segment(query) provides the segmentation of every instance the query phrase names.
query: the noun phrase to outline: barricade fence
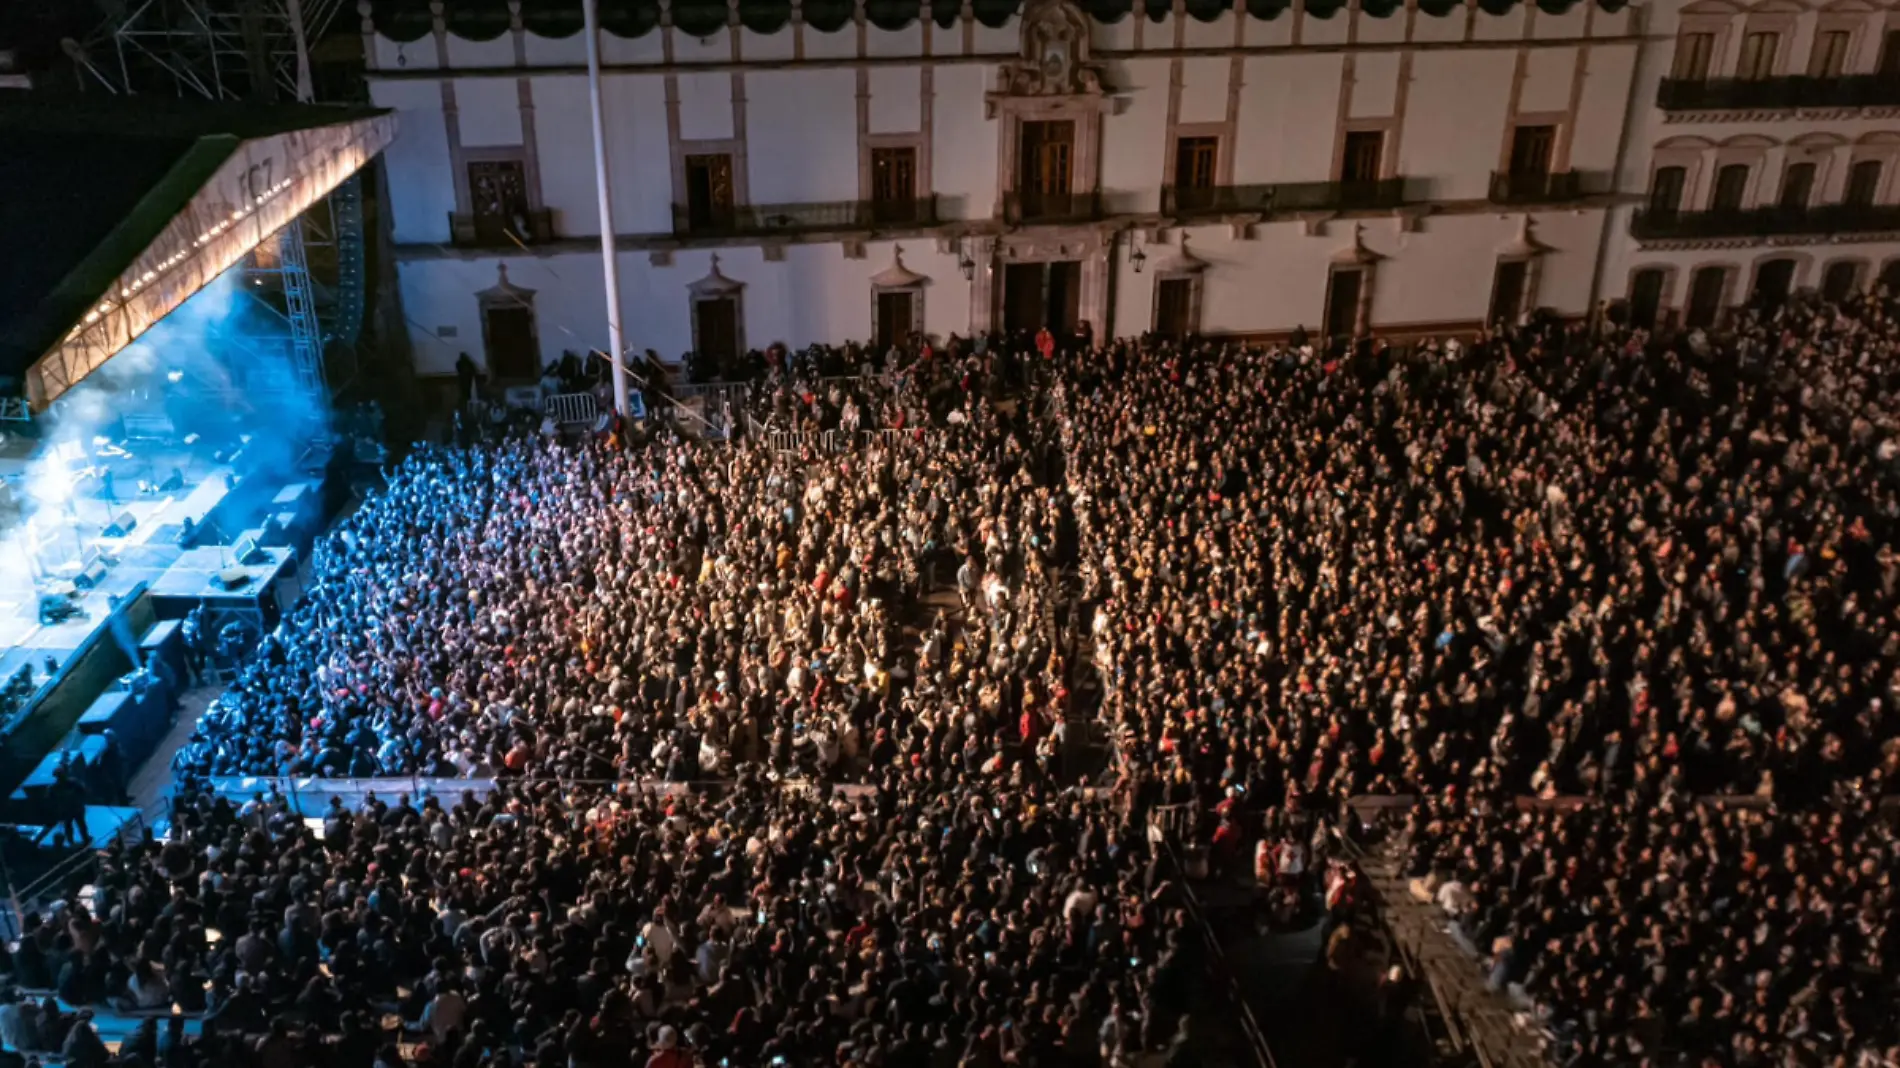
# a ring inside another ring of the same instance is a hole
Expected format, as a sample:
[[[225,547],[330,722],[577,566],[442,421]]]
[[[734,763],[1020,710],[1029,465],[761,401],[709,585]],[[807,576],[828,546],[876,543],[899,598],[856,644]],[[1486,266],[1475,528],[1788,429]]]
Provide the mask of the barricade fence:
[[[553,418],[558,425],[565,427],[580,425],[591,425],[600,415],[600,407],[597,398],[588,392],[549,395],[544,402],[544,412]]]

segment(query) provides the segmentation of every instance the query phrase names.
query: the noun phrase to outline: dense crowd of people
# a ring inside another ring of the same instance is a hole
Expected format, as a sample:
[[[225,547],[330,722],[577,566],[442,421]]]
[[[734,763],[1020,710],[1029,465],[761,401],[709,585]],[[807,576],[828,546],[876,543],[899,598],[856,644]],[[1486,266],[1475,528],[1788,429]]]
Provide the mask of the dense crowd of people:
[[[145,1063],[568,1065],[1096,1065],[1220,1063],[1187,1024],[1202,971],[1164,836],[1207,847],[1209,872],[1257,882],[1269,920],[1351,912],[1351,875],[1328,861],[1326,824],[1359,794],[1411,795],[1393,832],[1415,885],[1564,1065],[1883,1066],[1900,1063],[1893,886],[1900,845],[1885,799],[1900,781],[1900,360],[1900,313],[1885,293],[1739,312],[1721,334],[1602,331],[1538,319],[1464,341],[1243,346],[1152,338],[1064,346],[1044,337],[757,354],[729,440],[508,432],[414,449],[319,548],[308,596],[245,662],[176,762],[183,783],[232,774],[493,779],[470,794],[333,807],[316,830],[269,795],[241,805],[185,785],[166,841],[108,850],[88,893],[39,918],[7,963],[18,987],[59,997],[0,1004],[0,1044],[85,1045],[89,1026],[58,1003],[203,1012],[205,1038],[150,1026],[130,1050]],[[1109,775],[1085,778],[1090,720],[1115,738]]]

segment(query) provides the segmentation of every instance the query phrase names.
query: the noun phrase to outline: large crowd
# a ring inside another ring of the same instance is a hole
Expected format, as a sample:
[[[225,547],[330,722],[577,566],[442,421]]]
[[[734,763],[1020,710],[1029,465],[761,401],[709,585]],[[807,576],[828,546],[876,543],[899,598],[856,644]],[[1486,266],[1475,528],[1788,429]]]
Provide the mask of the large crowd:
[[[202,1013],[202,1034],[155,1020],[117,1055],[138,1064],[617,1066],[1219,1064],[1187,1022],[1204,977],[1167,836],[1220,875],[1256,882],[1276,919],[1343,904],[1321,827],[1360,794],[1412,796],[1390,830],[1417,889],[1562,1065],[1900,1066],[1893,790],[1900,784],[1900,358],[1900,308],[1880,293],[1737,312],[1719,334],[1598,330],[1542,319],[1443,343],[1242,346],[1148,338],[1092,346],[1043,337],[758,355],[728,441],[618,429],[576,438],[496,428],[412,451],[318,549],[307,596],[243,663],[184,751],[169,840],[111,847],[89,885],[33,924],[5,964],[21,990],[0,1006],[0,1044],[105,1065],[78,1004]],[[269,794],[239,804],[191,784],[233,775],[480,779],[467,795],[385,798],[304,821]],[[1085,742],[1096,722],[1115,740],[1104,776]]]

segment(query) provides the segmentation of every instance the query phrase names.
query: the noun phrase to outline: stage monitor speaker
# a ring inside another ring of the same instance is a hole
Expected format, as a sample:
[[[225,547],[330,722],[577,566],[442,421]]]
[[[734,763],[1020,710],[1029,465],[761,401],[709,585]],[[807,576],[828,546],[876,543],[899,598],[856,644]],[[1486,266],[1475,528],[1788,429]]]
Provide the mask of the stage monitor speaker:
[[[38,598],[38,620],[40,625],[45,626],[56,625],[68,619],[82,614],[80,608],[65,597],[55,594],[41,594]]]
[[[111,566],[110,559],[102,557],[93,561],[74,578],[74,585],[81,590],[90,590],[96,588],[102,584]]]
[[[102,532],[102,536],[110,538],[125,538],[137,527],[137,520],[134,514],[128,510],[120,513]]]
[[[248,566],[258,564],[268,560],[268,554],[261,550],[255,538],[247,537],[240,540],[234,548],[234,555],[239,564]]]
[[[175,493],[181,491],[185,484],[185,479],[181,468],[174,468],[171,473],[159,486],[160,491],[166,493]]]
[[[218,572],[214,580],[218,585],[227,590],[235,590],[245,585],[250,580],[247,571],[241,567],[231,567]]]

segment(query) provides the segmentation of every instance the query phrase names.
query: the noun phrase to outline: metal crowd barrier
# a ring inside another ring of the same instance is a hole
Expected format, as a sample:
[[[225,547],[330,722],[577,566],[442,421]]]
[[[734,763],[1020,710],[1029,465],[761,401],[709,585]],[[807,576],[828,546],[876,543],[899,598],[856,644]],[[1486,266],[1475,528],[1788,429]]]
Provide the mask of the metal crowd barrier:
[[[600,409],[596,397],[590,392],[549,395],[544,402],[544,412],[553,417],[556,423],[562,426],[590,425],[597,419]]]

